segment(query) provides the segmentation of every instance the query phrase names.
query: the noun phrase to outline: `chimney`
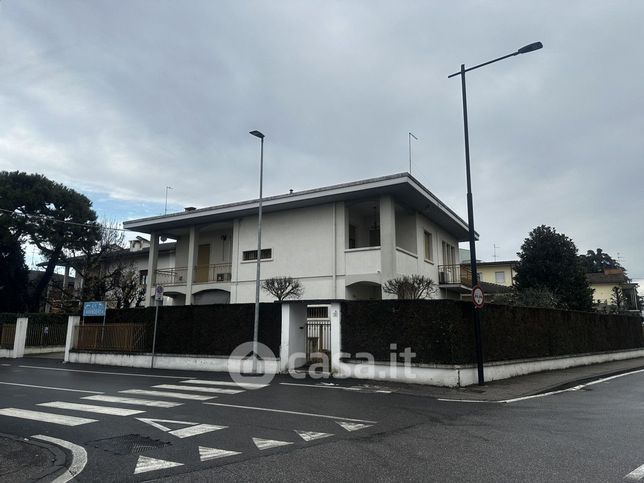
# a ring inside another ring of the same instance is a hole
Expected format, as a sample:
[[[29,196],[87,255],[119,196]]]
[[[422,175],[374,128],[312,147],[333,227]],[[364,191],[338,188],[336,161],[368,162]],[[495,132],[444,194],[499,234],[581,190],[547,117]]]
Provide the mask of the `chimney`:
[[[197,208],[191,206],[189,207],[185,207],[184,210],[185,212],[189,212],[197,210],[195,209]]]

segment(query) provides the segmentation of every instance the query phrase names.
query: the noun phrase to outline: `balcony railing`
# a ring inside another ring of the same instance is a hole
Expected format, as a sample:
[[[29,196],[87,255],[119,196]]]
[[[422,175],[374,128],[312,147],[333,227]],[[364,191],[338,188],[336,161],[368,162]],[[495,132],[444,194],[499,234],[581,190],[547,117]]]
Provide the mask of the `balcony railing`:
[[[193,283],[197,283],[228,282],[231,280],[231,263],[218,263],[220,264],[202,265],[194,266],[193,277]],[[160,269],[157,270],[157,283],[165,286],[176,285],[185,285],[187,281],[188,267],[174,267],[176,268]]]
[[[472,286],[471,270],[467,267],[459,265],[438,265],[439,285],[463,285],[468,287]]]

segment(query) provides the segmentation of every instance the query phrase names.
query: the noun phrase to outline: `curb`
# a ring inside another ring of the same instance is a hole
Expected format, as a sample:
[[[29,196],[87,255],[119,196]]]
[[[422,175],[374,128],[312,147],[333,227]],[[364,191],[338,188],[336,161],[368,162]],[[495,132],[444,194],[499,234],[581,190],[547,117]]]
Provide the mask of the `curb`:
[[[48,468],[30,477],[30,480],[37,482],[48,482],[52,481],[52,477],[66,470],[71,461],[71,453],[61,447],[42,441],[37,441],[30,438],[17,436],[12,434],[0,433],[0,438],[5,438],[13,441],[38,447],[47,450],[54,456],[54,460]]]
[[[612,371],[583,378],[552,386],[538,391],[538,392],[532,394],[528,394],[525,396],[530,396],[544,394],[550,392],[565,390],[576,386],[585,384],[608,377],[624,374],[644,369],[644,365],[616,371]]]

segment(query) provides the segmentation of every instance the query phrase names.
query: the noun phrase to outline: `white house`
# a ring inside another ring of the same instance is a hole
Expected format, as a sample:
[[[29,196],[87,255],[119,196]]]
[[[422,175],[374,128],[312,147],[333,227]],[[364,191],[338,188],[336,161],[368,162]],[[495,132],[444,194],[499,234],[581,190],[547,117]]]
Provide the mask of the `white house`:
[[[394,175],[263,198],[261,279],[277,276],[291,276],[302,281],[305,299],[378,299],[389,296],[381,291],[383,282],[402,274],[423,274],[439,282],[440,291],[435,297],[454,298],[469,290],[462,282],[458,254],[458,243],[468,239],[467,224],[456,214],[408,173]],[[147,283],[148,305],[152,302],[156,284],[161,284],[174,305],[218,303],[246,303],[254,301],[255,291],[258,199],[197,209],[189,208],[182,212],[124,222],[125,229],[150,234]],[[159,237],[176,239],[175,265],[171,268],[160,268],[159,263]],[[262,292],[262,301],[273,301],[268,294]]]

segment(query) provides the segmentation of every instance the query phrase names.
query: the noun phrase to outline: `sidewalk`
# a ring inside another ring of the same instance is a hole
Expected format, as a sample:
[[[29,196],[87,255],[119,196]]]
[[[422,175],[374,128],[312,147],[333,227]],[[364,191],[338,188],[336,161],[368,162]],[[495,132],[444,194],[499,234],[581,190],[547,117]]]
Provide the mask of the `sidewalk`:
[[[583,366],[560,370],[536,373],[487,383],[483,386],[476,385],[463,388],[450,388],[381,382],[377,385],[386,386],[398,393],[449,399],[497,401],[533,395],[573,386],[612,375],[644,368],[644,357],[626,360]]]
[[[52,473],[58,472],[64,467],[66,458],[62,450],[54,446],[28,439],[0,433],[0,483],[10,483],[24,481],[50,481]]]

